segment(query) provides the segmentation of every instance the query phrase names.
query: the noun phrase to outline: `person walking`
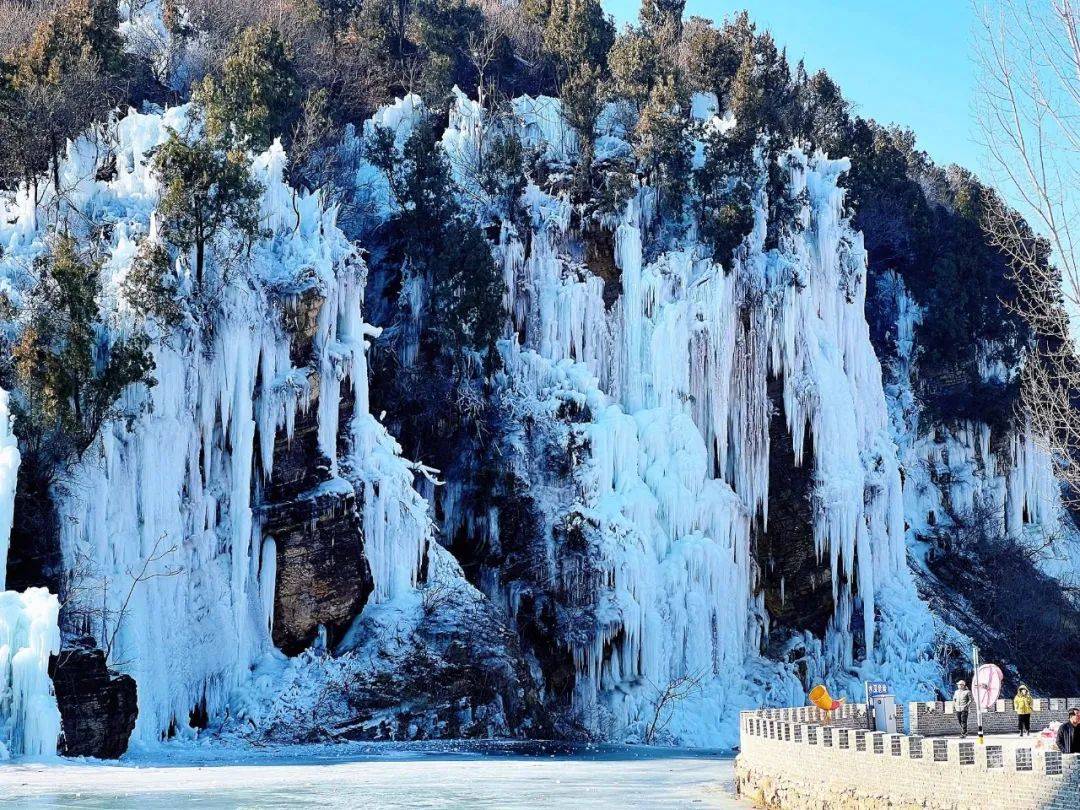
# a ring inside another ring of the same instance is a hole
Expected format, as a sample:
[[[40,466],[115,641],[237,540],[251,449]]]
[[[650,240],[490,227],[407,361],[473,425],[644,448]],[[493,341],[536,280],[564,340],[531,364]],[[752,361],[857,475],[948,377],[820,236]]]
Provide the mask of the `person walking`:
[[[1068,719],[1060,725],[1057,733],[1056,742],[1057,748],[1062,754],[1080,753],[1080,708],[1075,707],[1069,710]]]
[[[968,689],[965,680],[959,680],[956,685],[957,687],[953,695],[954,709],[959,726],[961,730],[961,737],[966,738],[968,731],[968,720],[970,708],[972,701],[972,692]]]
[[[1018,716],[1018,729],[1021,737],[1027,734],[1029,737],[1031,733],[1030,725],[1033,706],[1033,699],[1028,688],[1025,684],[1020,684],[1016,695],[1013,702],[1015,711]]]

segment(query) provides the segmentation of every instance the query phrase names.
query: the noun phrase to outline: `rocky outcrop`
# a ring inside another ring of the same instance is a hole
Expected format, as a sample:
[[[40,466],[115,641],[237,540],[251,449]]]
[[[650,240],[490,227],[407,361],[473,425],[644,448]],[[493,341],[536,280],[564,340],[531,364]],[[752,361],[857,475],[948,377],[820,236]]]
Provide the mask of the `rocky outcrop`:
[[[129,676],[111,672],[107,667],[103,651],[93,647],[74,646],[64,648],[50,659],[49,670],[62,720],[62,735],[57,752],[65,756],[85,756],[106,759],[118,759],[127,749],[129,738],[134,728],[138,711],[136,682]]]
[[[276,646],[290,655],[300,652],[316,638],[320,624],[326,628],[329,641],[335,642],[362,608],[374,586],[365,555],[361,522],[352,486],[342,481],[332,481],[292,500],[274,505],[267,510],[263,522],[264,533],[275,540],[277,553],[277,575],[274,604],[273,639]]]
[[[809,436],[802,466],[796,466],[791,436],[782,409],[782,383],[777,377],[769,381],[769,393],[774,406],[770,424],[769,481],[769,508],[767,529],[755,532],[755,557],[761,573],[761,586],[764,590],[765,605],[774,624],[798,630],[809,630],[819,637],[823,636],[834,609],[828,557],[819,557],[814,544],[811,499],[813,481],[811,440]]]
[[[273,472],[264,490],[260,512],[264,537],[272,537],[276,546],[276,579],[272,636],[276,646],[291,656],[303,651],[318,635],[320,625],[326,629],[328,640],[334,644],[363,607],[374,586],[365,554],[362,524],[353,485],[333,475],[331,463],[318,446],[319,376],[306,366],[309,396],[306,405],[297,415],[291,436],[282,430],[275,437]],[[285,323],[293,334],[291,350],[293,363],[301,365],[311,360],[314,334],[323,299],[314,293],[302,293],[286,310]]]
[[[6,587],[10,590],[22,591],[32,587],[45,587],[54,593],[59,593],[62,582],[63,560],[60,548],[58,518],[51,488],[51,474],[37,453],[24,452],[19,466],[14,502],[13,522],[6,564]]]
[[[488,601],[474,601],[458,591],[444,594],[436,590],[425,593],[424,619],[408,640],[393,651],[394,667],[359,674],[349,685],[348,710],[332,732],[337,739],[376,740],[398,740],[442,738],[545,737],[551,734],[536,690],[514,635]]]

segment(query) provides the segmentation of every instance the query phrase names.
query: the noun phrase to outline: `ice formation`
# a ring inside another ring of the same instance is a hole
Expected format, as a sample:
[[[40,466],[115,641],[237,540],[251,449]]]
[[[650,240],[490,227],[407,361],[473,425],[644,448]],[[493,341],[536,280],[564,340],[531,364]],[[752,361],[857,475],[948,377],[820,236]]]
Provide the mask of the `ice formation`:
[[[59,604],[56,596],[41,588],[33,588],[21,593],[4,590],[16,482],[20,456],[13,432],[8,393],[0,388],[0,761],[15,756],[37,757],[55,755],[60,728],[60,718],[48,673],[49,656],[60,649]]]
[[[60,717],[48,672],[49,657],[60,650],[59,605],[56,596],[41,588],[32,588],[22,593],[0,591],[0,761],[12,757],[37,757],[55,755],[61,728]]]
[[[286,155],[277,143],[253,160],[252,175],[262,184],[261,225],[268,233],[224,270],[233,245],[222,245],[210,267],[218,306],[212,310],[213,330],[185,329],[153,343],[156,385],[126,390],[121,405],[130,418],[107,424],[58,494],[62,547],[69,572],[79,571],[78,589],[105,605],[85,626],[110,653],[110,664],[132,675],[138,684],[139,715],[134,739],[147,744],[174,733],[190,733],[186,718],[195,706],[204,706],[211,717],[223,714],[232,690],[246,682],[253,663],[273,651],[270,634],[276,564],[274,540],[262,541],[253,507],[272,468],[275,433],[291,433],[297,413],[312,401],[310,376],[318,382],[319,445],[339,475],[349,477],[363,492],[365,534],[378,600],[388,599],[415,581],[429,526],[422,499],[412,488],[412,469],[398,456],[395,442],[367,411],[365,341],[371,333],[361,316],[365,268],[355,248],[336,225],[336,211],[317,194],[295,192],[282,181]],[[119,333],[132,318],[118,293],[140,238],[156,238],[152,211],[159,191],[147,155],[171,130],[186,130],[185,106],[159,114],[130,111],[108,128],[106,150],[117,158],[115,177],[94,180],[101,145],[84,138],[70,145],[60,175],[72,190],[66,199],[91,218],[106,217],[118,223],[104,244],[103,305]],[[45,233],[39,214],[24,191],[6,212],[0,228],[6,266],[44,250]],[[282,315],[312,288],[323,298],[314,339],[319,362],[317,370],[293,368]],[[341,386],[350,385],[356,398],[348,452],[340,464],[337,443]],[[342,476],[326,486],[352,486]]]
[[[639,739],[658,692],[684,678],[697,686],[674,710],[666,732],[682,744],[721,745],[733,743],[737,708],[763,702],[801,703],[804,676],[853,693],[861,677],[888,677],[903,698],[933,688],[942,676],[930,653],[939,624],[918,597],[907,559],[911,536],[949,506],[963,511],[986,499],[1003,507],[1005,529],[1014,535],[1055,526],[1060,505],[1049,461],[1034,442],[1021,438],[993,451],[987,427],[975,424],[943,439],[921,435],[909,383],[916,309],[897,282],[900,357],[886,391],[865,318],[866,258],[861,237],[848,222],[838,181],[849,163],[792,149],[780,158],[798,214],[781,228],[779,248],[765,249],[768,207],[763,181],[754,192],[754,228],[727,267],[713,262],[691,235],[652,256],[649,235],[657,223],[655,193],[642,186],[621,213],[598,223],[622,287],[614,303],[605,303],[605,278],[587,267],[569,200],[529,184],[522,199],[530,222],[503,226],[495,248],[506,284],[507,328],[501,345],[503,394],[576,447],[568,480],[533,482],[546,520],[547,558],[535,562],[559,577],[557,532],[573,521],[589,541],[592,626],[584,638],[552,639],[575,663],[574,710],[591,732],[609,739]],[[215,302],[203,314],[213,328],[187,326],[168,336],[151,321],[156,386],[129,388],[119,405],[129,418],[108,423],[57,493],[65,567],[103,609],[86,615],[85,628],[138,683],[137,743],[195,734],[186,721],[194,706],[218,719],[234,706],[253,718],[289,708],[278,683],[317,697],[311,671],[337,665],[286,662],[271,642],[278,545],[260,530],[257,506],[273,466],[275,436],[292,436],[298,415],[316,408],[319,446],[333,477],[321,486],[356,490],[374,587],[363,617],[389,639],[408,634],[420,601],[416,588],[426,557],[447,577],[464,577],[446,550],[433,548],[430,503],[413,485],[423,466],[405,461],[395,440],[369,410],[367,344],[379,334],[363,318],[367,265],[321,194],[292,190],[283,179],[287,156],[278,143],[253,159],[265,233],[242,251],[236,235],[224,234],[207,268]],[[18,296],[22,268],[45,249],[49,222],[70,205],[91,222],[105,222],[102,303],[109,339],[136,325],[119,291],[140,240],[158,238],[153,211],[159,190],[147,157],[171,130],[186,131],[186,106],[155,113],[129,112],[108,124],[102,137],[70,143],[60,171],[65,197],[24,189],[0,210],[0,280]],[[824,638],[800,637],[806,672],[763,652],[770,631],[754,540],[769,522],[769,425],[775,405],[783,412],[796,461],[812,469],[813,547],[830,569],[835,613]],[[59,724],[44,668],[59,642],[55,596],[0,593],[0,729],[11,753],[48,754]],[[576,160],[578,141],[562,120],[558,99],[523,97],[511,105],[520,137],[559,168]],[[485,112],[459,92],[441,143],[461,184],[484,146]],[[0,390],[0,551],[6,548],[18,457],[4,393]],[[286,320],[311,292],[319,299],[311,367],[295,368]],[[355,175],[356,197],[367,218],[386,220],[394,208],[385,178],[361,160]],[[424,493],[438,503],[446,537],[467,520],[497,539],[499,514],[464,515],[452,482]],[[421,99],[412,95],[380,110],[362,131],[386,126],[400,147],[423,111]],[[610,109],[601,118],[597,155],[626,154],[629,149]],[[693,114],[716,132],[731,129],[714,98],[698,97]],[[519,595],[479,582],[513,624]],[[423,311],[423,282],[409,276],[402,294],[415,318]],[[950,469],[948,492],[919,471]],[[96,171],[105,154],[116,160],[114,175]],[[400,349],[407,364],[416,356],[415,338]],[[780,402],[769,398],[769,379],[779,380]],[[193,279],[181,276],[182,291],[195,299]],[[373,659],[376,643],[356,642]]]
[[[590,645],[572,650],[579,672],[576,700],[586,715],[601,707],[598,728],[618,736],[632,731],[664,685],[684,676],[702,680],[701,698],[685,702],[671,724],[678,739],[704,744],[726,741],[724,707],[761,698],[761,689],[780,688],[781,699],[798,700],[798,680],[774,667],[771,687],[747,682],[768,628],[758,597],[751,534],[768,520],[769,401],[765,388],[770,374],[783,380],[783,407],[797,459],[814,466],[814,545],[829,559],[838,611],[818,663],[824,676],[853,672],[852,600],[861,599],[867,672],[884,666],[905,677],[901,690],[931,678],[924,646],[907,649],[888,643],[875,647],[875,614],[909,613],[909,625],[930,619],[916,597],[906,564],[902,489],[881,376],[863,311],[866,267],[862,241],[843,215],[843,194],[836,181],[849,164],[792,150],[781,162],[789,168],[789,197],[807,200],[776,251],[764,250],[766,200],[758,189],[755,228],[732,268],[701,259],[693,244],[644,261],[642,236],[653,224],[651,192],[645,188],[610,227],[623,293],[610,311],[602,299],[604,282],[577,261],[567,202],[530,187],[526,193],[534,218],[528,239],[506,229],[500,246],[515,332],[523,338],[505,343],[506,367],[536,395],[583,404],[592,420],[576,428],[589,451],[574,475],[581,512],[596,528],[601,590],[597,630]],[[565,161],[568,143],[550,109],[559,102],[516,103],[524,142]],[[459,153],[483,113],[460,95],[444,144]],[[694,106],[706,117],[715,106],[706,99]],[[806,438],[812,439],[814,458],[803,458]]]

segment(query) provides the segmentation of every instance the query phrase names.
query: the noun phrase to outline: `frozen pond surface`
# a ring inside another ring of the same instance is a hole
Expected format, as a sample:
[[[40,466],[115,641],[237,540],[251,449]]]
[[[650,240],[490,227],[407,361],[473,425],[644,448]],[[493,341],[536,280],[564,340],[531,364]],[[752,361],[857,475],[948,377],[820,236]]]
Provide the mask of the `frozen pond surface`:
[[[743,808],[733,797],[733,762],[729,755],[686,751],[611,747],[565,748],[535,745],[460,747],[368,746],[333,752],[255,756],[210,749],[133,757],[120,764],[67,762],[0,766],[0,805],[39,808],[284,808],[288,807],[491,808]]]

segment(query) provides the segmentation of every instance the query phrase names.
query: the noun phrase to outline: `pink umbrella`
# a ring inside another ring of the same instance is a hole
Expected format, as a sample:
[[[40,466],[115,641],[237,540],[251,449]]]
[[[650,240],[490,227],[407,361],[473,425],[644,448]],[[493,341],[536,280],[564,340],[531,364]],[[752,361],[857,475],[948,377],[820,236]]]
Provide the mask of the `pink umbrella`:
[[[1002,670],[996,664],[983,664],[976,671],[972,687],[973,695],[980,708],[987,710],[993,706],[999,697],[1003,680]]]

